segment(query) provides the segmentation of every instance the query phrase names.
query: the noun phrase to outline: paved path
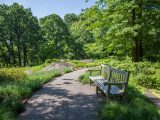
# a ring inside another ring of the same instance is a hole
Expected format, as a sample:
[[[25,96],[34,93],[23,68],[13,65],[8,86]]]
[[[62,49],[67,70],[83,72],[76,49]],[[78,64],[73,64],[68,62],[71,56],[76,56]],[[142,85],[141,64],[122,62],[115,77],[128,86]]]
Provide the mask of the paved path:
[[[81,69],[83,70],[78,70],[64,75],[60,77],[55,78],[54,80],[50,82],[45,85],[30,98],[26,104],[26,111],[20,115],[20,120],[96,120],[97,113],[100,106],[101,102],[103,102],[103,96],[98,96],[95,94],[95,90],[96,91],[94,86],[84,85],[80,84],[78,80],[79,75],[83,74],[85,71],[85,69]]]
[[[160,99],[154,95],[152,93],[150,90],[146,90],[144,94],[146,96],[158,107],[160,108]]]

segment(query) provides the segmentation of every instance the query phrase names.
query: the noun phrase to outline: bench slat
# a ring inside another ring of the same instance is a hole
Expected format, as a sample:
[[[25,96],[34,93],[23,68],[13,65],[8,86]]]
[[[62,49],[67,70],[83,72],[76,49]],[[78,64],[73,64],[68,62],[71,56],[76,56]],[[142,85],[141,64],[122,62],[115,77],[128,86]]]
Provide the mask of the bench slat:
[[[90,76],[89,78],[93,81],[98,80],[96,79],[103,80],[105,79],[101,76]]]
[[[108,86],[106,86],[103,84],[105,83],[99,80],[98,82],[96,79],[96,86],[98,86],[105,94],[109,94],[107,93],[108,89]],[[114,94],[115,95],[124,93],[116,86],[112,85],[110,90],[110,94]]]

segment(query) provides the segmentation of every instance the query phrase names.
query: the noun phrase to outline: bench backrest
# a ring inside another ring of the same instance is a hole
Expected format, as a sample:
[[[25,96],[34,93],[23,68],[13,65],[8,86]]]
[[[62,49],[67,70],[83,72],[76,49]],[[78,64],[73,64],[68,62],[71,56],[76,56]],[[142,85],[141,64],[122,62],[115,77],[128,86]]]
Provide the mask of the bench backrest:
[[[107,80],[109,80],[110,76],[111,68],[111,66],[107,64],[102,64],[101,67],[101,75]]]
[[[110,74],[109,78],[110,76],[109,81],[109,82],[114,83],[120,83],[119,86],[124,92],[125,92],[128,86],[129,74],[129,72],[127,71],[117,69],[113,68],[111,68]]]

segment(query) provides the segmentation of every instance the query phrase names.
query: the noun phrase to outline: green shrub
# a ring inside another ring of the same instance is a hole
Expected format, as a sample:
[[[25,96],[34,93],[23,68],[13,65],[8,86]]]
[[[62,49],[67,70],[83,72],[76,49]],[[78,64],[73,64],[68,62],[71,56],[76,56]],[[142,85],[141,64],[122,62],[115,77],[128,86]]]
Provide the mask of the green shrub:
[[[144,87],[149,88],[156,89],[160,89],[160,67],[159,63],[153,63],[145,61],[145,62],[134,63],[129,59],[120,61],[113,59],[104,59],[100,60],[95,60],[94,62],[84,63],[76,61],[72,62],[77,65],[77,67],[83,66],[87,67],[96,66],[105,63],[109,64],[113,67],[123,70],[127,70],[130,71],[131,74],[129,75],[132,76],[134,78],[132,82],[136,83]],[[88,79],[84,77],[81,81],[84,83],[90,83],[86,80]],[[131,80],[131,77],[130,78]]]
[[[62,74],[61,73],[59,70],[53,70],[55,71],[43,72],[38,72],[34,74],[29,76],[25,79],[23,81],[25,85],[26,86],[30,88],[34,91],[38,89],[44,84],[53,78],[58,76]]]
[[[24,82],[23,84],[16,82],[6,82],[0,85],[0,98],[4,98],[15,97],[19,99],[22,99],[27,97],[31,95],[32,91],[31,88],[28,87],[24,85]]]
[[[2,102],[3,106],[5,106],[5,107],[10,109],[15,112],[13,113],[16,114],[17,114],[23,111],[24,111],[24,106],[18,98],[14,97],[10,97],[6,99]]]
[[[100,114],[100,120],[158,120],[160,119],[160,115],[157,110],[154,106],[147,103],[145,105],[143,104],[135,105],[127,104],[123,104],[116,102],[111,102],[107,103],[102,109],[102,112]],[[138,102],[140,101],[135,101]]]
[[[64,73],[68,73],[72,71],[72,68],[66,67],[63,68]]]
[[[4,107],[6,106],[0,105],[0,120],[16,120],[15,116],[11,109]]]
[[[90,80],[89,82],[89,78],[90,74],[87,70],[83,75],[79,76],[79,81],[83,84],[89,84]],[[95,71],[96,72],[92,72],[93,77],[95,75],[99,75],[99,72]],[[97,67],[96,66],[96,68],[97,68]]]
[[[122,101],[117,101],[111,100],[104,105],[101,110],[99,115],[100,119],[101,120],[159,120],[160,118],[160,113],[159,113],[157,108],[151,103],[151,101],[142,94],[141,93],[139,90],[137,90],[135,86],[129,86],[128,94],[126,99]]]
[[[25,76],[26,78],[26,75],[23,68],[13,68],[7,69],[9,68],[3,68],[5,69],[0,69],[0,81],[3,81],[8,80],[6,81],[11,80],[19,80],[24,78]]]
[[[45,61],[45,65],[55,62],[60,62],[62,60],[58,59],[46,59]]]
[[[45,61],[45,65],[46,64],[52,63],[52,59],[46,59]]]
[[[85,74],[80,76],[79,79],[82,84],[89,84],[89,74],[87,73]]]

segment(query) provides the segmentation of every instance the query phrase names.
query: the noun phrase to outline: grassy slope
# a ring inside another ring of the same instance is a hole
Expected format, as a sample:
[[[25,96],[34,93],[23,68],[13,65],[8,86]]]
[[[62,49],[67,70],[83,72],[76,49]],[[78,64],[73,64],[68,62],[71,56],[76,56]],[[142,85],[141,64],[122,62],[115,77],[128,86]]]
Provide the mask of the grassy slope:
[[[55,70],[48,72],[39,72],[39,70],[43,67],[41,66],[35,66],[37,67],[21,68],[14,68],[6,69],[8,68],[2,69],[0,71],[0,120],[15,120],[18,113],[22,111],[23,111],[24,108],[22,102],[21,104],[22,100],[23,100],[31,96],[33,92],[40,88],[43,84],[49,81],[53,78],[62,74],[65,73],[69,72],[71,70],[68,68],[64,68],[64,70]],[[26,70],[32,70],[34,71],[33,74],[29,75],[25,75],[24,72]]]

